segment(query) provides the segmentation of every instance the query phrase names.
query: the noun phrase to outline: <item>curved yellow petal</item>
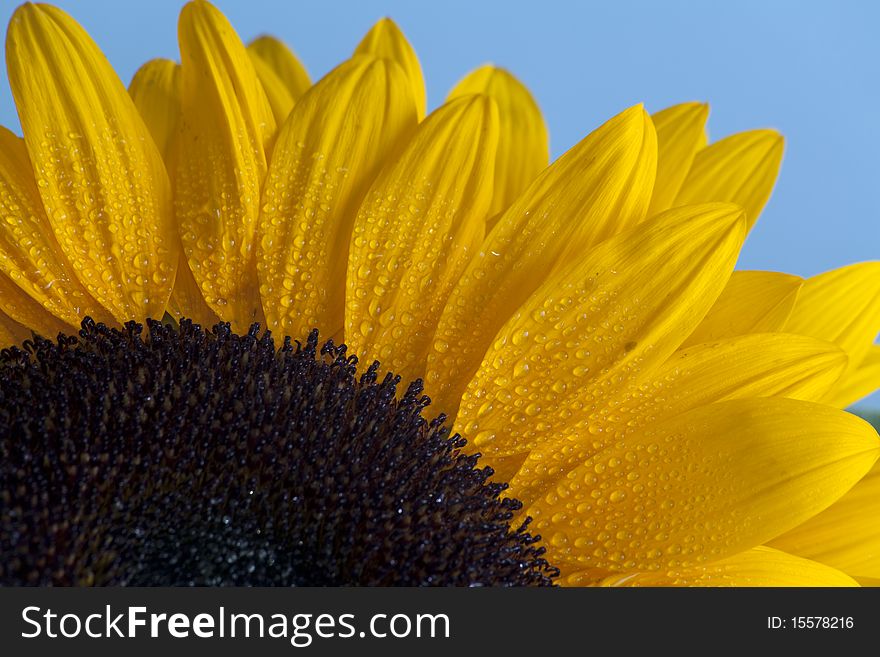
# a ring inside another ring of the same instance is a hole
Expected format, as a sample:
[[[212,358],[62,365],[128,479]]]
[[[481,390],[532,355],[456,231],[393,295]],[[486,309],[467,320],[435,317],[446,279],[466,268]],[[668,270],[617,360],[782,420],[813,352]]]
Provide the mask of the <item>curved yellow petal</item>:
[[[675,200],[674,205],[719,201],[736,203],[746,210],[750,228],[754,225],[771,194],[780,168],[784,147],[784,140],[778,132],[764,129],[738,133],[707,146],[698,152]]]
[[[0,349],[4,349],[11,346],[16,345],[18,341],[14,326],[13,321],[0,311]]]
[[[500,126],[494,176],[494,192],[488,214],[492,218],[510,205],[516,198],[549,163],[549,145],[547,129],[539,107],[526,87],[508,71],[491,65],[486,65],[468,74],[450,92],[447,101],[471,94],[482,93],[492,98],[498,106]]]
[[[848,359],[845,353],[835,345],[806,336],[781,333],[768,334],[750,334],[680,349],[649,378],[650,391],[638,390],[630,401],[647,404],[640,413],[628,408],[629,414],[644,417],[665,417],[704,404],[734,398],[777,396],[818,402],[836,383],[846,368]]]
[[[312,87],[299,101],[279,134],[263,194],[257,254],[260,291],[269,329],[303,340],[314,327],[328,338],[343,329],[346,270],[353,224],[364,195],[387,159],[400,149],[417,125],[415,106],[407,77],[397,65],[388,60],[358,56],[341,65]]]
[[[806,280],[784,330],[790,332],[813,336],[836,344],[846,351],[850,359],[848,374],[856,369],[869,352],[880,329],[880,260],[850,265],[824,273]]]
[[[182,83],[181,66],[170,60],[154,59],[144,64],[136,73],[129,87],[129,93],[161,151],[170,177],[174,178],[176,159],[179,147],[179,130],[182,114]],[[184,317],[206,326],[212,326],[221,320],[206,303],[193,276],[181,246],[177,270],[173,289],[167,305],[167,311],[179,320]],[[180,243],[180,235],[175,231],[175,237]]]
[[[690,102],[672,106],[651,115],[657,133],[658,149],[657,172],[651,204],[648,212],[649,216],[665,210],[671,207],[689,171],[697,152],[706,145],[706,135],[705,126],[709,113],[709,107],[706,103]]]
[[[10,23],[6,44],[9,76],[40,195],[51,227],[63,252],[88,292],[120,322],[162,316],[173,284],[178,257],[171,207],[170,185],[160,153],[130,97],[106,59],[84,30],[64,12],[52,6],[25,4],[16,11]]]
[[[167,308],[167,312],[178,321],[184,318],[189,319],[205,327],[211,327],[222,321],[220,317],[206,302],[195,279],[185,255],[181,254],[174,286]]]
[[[282,126],[294,104],[294,98],[281,78],[275,73],[273,69],[248,47],[248,52],[258,78],[264,90],[277,125]]]
[[[686,346],[751,333],[761,333],[781,331],[790,317],[803,282],[801,278],[783,273],[759,271],[735,271],[717,300],[704,319],[682,346]]]
[[[398,161],[384,169],[367,195],[355,222],[347,279],[345,340],[364,362],[380,360],[384,368],[409,379],[423,376],[426,354],[442,309],[459,277],[484,238],[486,217],[492,197],[492,181],[499,130],[498,110],[490,97],[479,94],[452,100],[432,113],[422,124]]]
[[[863,399],[880,388],[880,345],[872,345],[867,354],[857,366],[849,370],[834,389],[827,394],[823,401],[840,408],[845,408]]]
[[[485,456],[481,456],[480,461],[480,467],[488,466],[492,471],[492,476],[495,481],[504,482],[510,482],[523,467],[526,460],[530,453],[525,452],[519,454],[503,457],[494,456],[490,457]],[[518,495],[514,494],[508,496],[518,499],[520,499]],[[524,502],[527,500],[519,500]]]
[[[827,509],[786,533],[770,541],[769,545],[785,551],[818,561],[843,571],[854,577],[880,578],[880,476],[880,465],[875,465],[873,469],[839,500]]]
[[[624,573],[603,579],[599,585],[610,587],[651,587],[662,586],[697,587],[858,587],[858,583],[845,573],[820,563],[761,546],[703,566],[650,573]],[[566,585],[577,586],[581,577],[579,572],[566,577]]]
[[[427,104],[425,84],[420,63],[413,48],[397,25],[388,17],[378,20],[354,50],[354,55],[371,55],[377,57],[389,59],[395,62],[402,68],[410,82],[416,106],[419,122],[425,117]]]
[[[14,326],[13,321],[0,311],[0,350],[19,343],[18,342]]]
[[[4,128],[0,128],[0,270],[9,280],[2,286],[6,292],[0,295],[0,304],[17,320],[43,335],[53,335],[62,326],[79,328],[81,319],[87,315],[100,322],[113,323],[113,317],[87,292],[55,239],[49,220],[45,213],[24,141]],[[21,299],[22,294],[34,299],[32,305],[28,299]],[[10,284],[20,290],[9,289]]]
[[[178,129],[181,115],[181,99],[182,89],[181,84],[180,65],[168,59],[154,59],[143,64],[134,75],[128,89],[130,95],[153,138],[160,150],[167,165],[171,151],[172,142]]]
[[[746,234],[742,209],[726,203],[671,209],[633,229],[603,242],[582,258],[549,277],[496,335],[478,371],[464,392],[455,426],[482,454],[506,456],[531,449],[577,419],[586,419],[599,401],[629,382],[643,376],[668,358],[697,324],[719,294],[731,272]]]
[[[428,359],[427,377],[428,389],[438,409],[454,415],[462,392],[476,370],[497,332],[511,316],[549,276],[562,263],[582,260],[585,252],[595,244],[636,224],[643,219],[650,199],[656,165],[656,139],[650,118],[641,106],[635,106],[614,117],[557,160],[538,177],[503,214],[462,276],[444,309]]]
[[[4,312],[0,306],[0,349],[5,349],[6,347],[19,346],[26,340],[32,340],[35,333],[34,329],[18,322]],[[8,288],[16,288],[4,275],[0,274],[0,300],[6,301],[4,293]],[[58,336],[58,331],[51,333],[35,332],[50,340]],[[70,331],[68,328],[63,331],[69,335]],[[50,321],[55,318],[49,315]],[[21,294],[17,290],[15,294]]]
[[[29,339],[31,335],[26,327],[17,322],[0,310],[0,350],[15,345],[20,345],[23,340]]]
[[[247,330],[252,322],[262,320],[256,272],[254,238],[259,210],[261,189],[267,170],[267,150],[274,135],[276,124],[264,91],[245,48],[224,16],[208,2],[198,0],[186,4],[181,11],[178,30],[182,62],[182,119],[175,165],[175,209],[185,255],[194,278],[207,304],[237,331]]]
[[[47,338],[54,338],[59,332],[72,333],[70,324],[63,321],[48,311],[13,282],[7,275],[0,273],[0,310],[16,324],[25,327],[24,338],[30,338],[32,332]],[[21,337],[23,332],[19,331],[14,334]]]
[[[288,46],[274,37],[264,35],[251,42],[247,47],[249,53],[258,57],[266,64],[284,84],[294,101],[298,100],[308,89],[312,85],[309,76],[304,66]]]
[[[560,480],[558,485],[524,511],[535,520],[530,529],[544,536],[550,562],[574,569],[617,572],[687,568],[722,559],[760,544],[794,527],[831,505],[868,472],[880,454],[880,441],[875,430],[865,420],[821,404],[782,398],[734,400],[703,406],[606,447]]]
[[[846,367],[847,356],[834,345],[803,336],[784,334],[755,334],[691,347],[677,352],[655,371],[604,403],[598,403],[591,414],[538,444],[522,462],[514,477],[509,479],[509,494],[526,504],[544,494],[554,483],[609,444],[650,425],[689,411],[696,407],[725,400],[761,397],[786,397],[813,401],[820,399],[833,387]],[[491,459],[486,463],[495,466]]]

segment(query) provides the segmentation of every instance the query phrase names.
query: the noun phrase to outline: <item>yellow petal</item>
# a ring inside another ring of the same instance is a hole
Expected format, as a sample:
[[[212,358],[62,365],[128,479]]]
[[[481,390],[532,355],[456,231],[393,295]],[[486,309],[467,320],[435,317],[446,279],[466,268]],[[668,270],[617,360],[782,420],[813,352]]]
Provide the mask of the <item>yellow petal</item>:
[[[511,316],[548,277],[555,268],[566,262],[582,260],[586,250],[599,242],[636,224],[643,219],[650,199],[656,162],[656,139],[650,118],[641,106],[635,106],[614,117],[561,157],[542,173],[504,213],[461,278],[443,312],[428,359],[427,382],[437,408],[453,415],[460,396],[497,332]]]
[[[817,402],[833,387],[845,369],[848,361],[846,354],[833,344],[800,335],[777,333],[746,335],[689,347],[676,352],[649,380],[651,390],[634,393],[635,401],[646,404],[640,412],[633,408],[627,413],[644,418],[640,425],[649,417],[668,417],[700,405],[735,398],[778,396]]]
[[[0,311],[0,349],[4,349],[17,343],[18,342],[14,326],[13,321]]]
[[[847,356],[834,345],[803,336],[784,334],[755,334],[691,347],[677,352],[657,370],[597,407],[590,415],[541,442],[522,462],[517,473],[510,480],[510,495],[527,504],[545,493],[562,477],[606,446],[648,426],[710,403],[727,400],[760,397],[785,397],[808,400],[820,400],[835,384],[846,367]]]
[[[17,322],[0,310],[0,350],[15,345],[20,345],[23,340],[29,339],[31,335],[26,327]]]
[[[550,562],[582,570],[621,572],[688,568],[727,557],[766,542],[829,507],[869,471],[880,453],[880,441],[873,427],[860,418],[821,404],[780,398],[734,400],[703,406],[606,447],[561,479],[556,487],[524,511],[535,520],[529,529],[544,536]]]
[[[129,93],[161,151],[170,175],[174,178],[175,160],[178,148],[178,129],[180,125],[182,110],[182,85],[181,66],[172,61],[164,59],[155,59],[144,64],[136,73],[129,87]],[[188,263],[181,246],[174,286],[166,310],[179,320],[185,317],[207,326],[212,326],[220,320],[205,302],[189,268]],[[180,234],[175,234],[176,240],[180,241]]]
[[[843,572],[817,562],[791,555],[764,546],[754,548],[704,566],[652,573],[625,573],[606,578],[599,584],[603,586],[620,587],[692,586],[703,587],[855,587],[859,584]],[[567,578],[566,584],[577,586],[580,576],[576,573]]]
[[[160,153],[124,87],[95,43],[73,19],[52,6],[27,4],[17,10],[10,23],[7,40],[7,59],[11,84],[38,187],[50,224],[61,248],[87,290],[120,322],[162,316],[173,284],[178,255],[171,210],[170,186]]]
[[[772,130],[754,130],[735,134],[710,145],[699,151],[675,200],[674,205],[720,201],[736,203],[746,210],[750,228],[756,222],[774,187],[781,163],[785,142],[780,134]]]
[[[422,119],[426,112],[426,95],[425,84],[420,63],[414,50],[398,26],[389,18],[383,18],[378,21],[365,36],[354,51],[354,55],[371,55],[377,57],[390,59],[395,62],[402,68],[410,82],[417,110],[418,120]]]
[[[416,127],[417,117],[408,80],[396,63],[360,55],[338,67],[315,85],[298,102],[278,137],[264,191],[260,218],[257,261],[263,305],[270,329],[302,340],[313,327],[329,338],[342,329],[345,300],[345,279],[352,228],[361,201],[387,158],[399,149]]]
[[[247,47],[250,54],[259,57],[275,74],[284,84],[294,101],[298,100],[308,89],[312,85],[309,76],[304,66],[293,52],[281,41],[265,34],[251,42]]]
[[[706,145],[706,135],[705,126],[709,112],[708,104],[690,102],[673,106],[653,114],[652,119],[657,133],[658,151],[657,174],[650,206],[649,215],[655,214],[671,207],[689,171],[697,152]]]
[[[447,101],[469,94],[482,93],[492,98],[498,106],[500,126],[494,177],[494,192],[488,215],[493,217],[512,203],[515,199],[549,163],[549,146],[547,130],[540,109],[526,87],[509,72],[491,65],[486,65],[470,73],[457,84],[449,94]]]
[[[781,331],[790,317],[803,282],[799,277],[781,273],[760,271],[735,271],[716,302],[691,336],[685,341],[684,346],[752,333],[760,333]]]
[[[858,577],[854,580],[862,587],[867,587],[876,588],[880,587],[880,578],[872,578]]]
[[[595,404],[617,388],[649,372],[671,355],[697,324],[719,294],[731,272],[745,236],[745,221],[742,210],[730,204],[710,204],[672,209],[627,232],[615,236],[548,278],[497,334],[480,367],[464,393],[455,427],[484,454],[504,456],[531,449],[577,419],[586,419]]]
[[[283,124],[294,104],[294,98],[281,78],[275,73],[273,69],[248,47],[248,52],[258,78],[263,87],[277,125]]]
[[[499,127],[498,111],[493,99],[479,93],[451,101],[431,114],[421,125],[400,159],[382,171],[367,195],[355,222],[347,279],[345,339],[348,345],[366,362],[380,360],[384,368],[409,379],[423,375],[425,357],[442,308],[458,278],[484,237],[485,221],[492,195],[492,182]]]
[[[155,59],[144,64],[136,73],[129,87],[129,93],[161,151],[171,178],[174,178],[176,159],[179,147],[179,129],[182,113],[182,85],[181,66],[169,60]],[[166,310],[179,320],[184,317],[206,326],[212,326],[221,320],[204,300],[191,272],[185,254],[180,246],[177,272],[172,292]],[[180,235],[175,231],[175,239],[180,243]]]
[[[873,469],[839,500],[824,511],[788,532],[770,541],[769,545],[785,551],[818,561],[841,570],[854,577],[880,578],[880,476],[880,465],[875,465]]]
[[[494,481],[505,482],[510,482],[522,468],[529,453],[522,453],[516,455],[505,457],[492,457],[482,456],[480,460],[480,466],[483,467],[487,466],[491,468]],[[516,495],[512,494],[509,496],[524,501]]]
[[[97,321],[113,323],[113,317],[87,292],[55,239],[49,220],[45,213],[24,142],[5,128],[0,128],[0,270],[9,280],[2,286],[6,292],[0,295],[0,303],[13,318],[43,335],[54,335],[62,327],[78,329],[82,318],[88,314]]]
[[[25,327],[23,338],[22,331],[14,331],[15,335],[22,339],[31,337],[31,331],[48,338],[54,338],[59,332],[72,333],[71,326],[47,311],[43,306],[28,295],[4,274],[0,274],[0,309],[15,325]]]
[[[166,311],[179,321],[184,318],[189,319],[205,327],[211,327],[222,321],[215,311],[208,305],[203,296],[190,268],[187,258],[181,252],[174,286]]]
[[[837,344],[849,354],[851,372],[861,363],[871,348],[880,328],[880,260],[851,265],[830,271],[808,279],[804,283],[793,311],[785,327],[786,331],[808,335]]]
[[[231,322],[235,330],[246,330],[253,321],[262,321],[256,272],[254,239],[259,209],[261,187],[267,171],[266,151],[275,132],[275,121],[265,94],[243,45],[225,17],[207,2],[197,0],[183,7],[178,28],[182,62],[183,113],[175,171],[175,209],[184,250],[191,272],[206,302],[223,320]]]
[[[880,388],[880,345],[873,345],[859,364],[846,373],[838,384],[822,401],[840,408],[845,408],[861,400]]]
[[[141,66],[135,74],[129,86],[129,93],[167,164],[171,150],[172,140],[176,133],[179,125],[181,112],[181,83],[180,66],[171,60],[163,59],[154,59]]]

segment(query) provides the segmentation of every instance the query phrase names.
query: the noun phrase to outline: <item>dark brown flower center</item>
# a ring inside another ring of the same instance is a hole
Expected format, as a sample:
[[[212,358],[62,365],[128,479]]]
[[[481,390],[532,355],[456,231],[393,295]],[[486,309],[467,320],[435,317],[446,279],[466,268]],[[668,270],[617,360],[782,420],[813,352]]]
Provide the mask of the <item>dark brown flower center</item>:
[[[505,485],[488,482],[491,470],[477,467],[477,457],[461,453],[465,441],[445,428],[442,417],[428,422],[421,415],[429,402],[417,381],[399,398],[396,377],[377,378],[377,364],[357,378],[356,359],[329,342],[319,349],[316,331],[303,346],[287,340],[280,349],[255,327],[246,335],[235,335],[226,324],[207,331],[185,320],[179,328],[151,320],[145,337],[142,326],[131,322],[121,332],[86,320],[78,336],[59,336],[57,343],[37,338],[0,355],[0,584],[78,585],[550,585],[558,572],[543,559],[544,551],[523,525],[510,526],[519,501],[499,497]]]

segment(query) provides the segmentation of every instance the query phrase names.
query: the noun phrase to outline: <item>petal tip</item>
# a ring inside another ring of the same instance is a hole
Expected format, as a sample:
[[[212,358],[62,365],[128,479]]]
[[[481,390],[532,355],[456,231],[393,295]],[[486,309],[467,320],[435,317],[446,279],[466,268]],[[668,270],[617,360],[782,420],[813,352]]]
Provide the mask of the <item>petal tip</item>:
[[[720,233],[736,235],[740,243],[744,241],[749,227],[747,211],[737,204],[725,202],[703,204],[706,211],[702,216],[706,226],[714,226]]]
[[[20,5],[13,11],[8,24],[7,51],[15,38],[14,30],[23,24],[31,21],[38,20],[42,15],[51,20],[53,13],[65,14],[62,10],[56,7],[40,3],[27,2]]]
[[[696,118],[700,119],[704,122],[708,117],[710,113],[710,103],[703,101],[693,101],[693,110],[695,114]]]
[[[376,21],[373,29],[380,30],[386,30],[397,33],[401,33],[402,32],[400,28],[397,24],[390,16],[385,16]]]
[[[776,130],[771,130],[773,137],[773,144],[772,148],[775,149],[784,150],[785,144],[785,136],[780,132]]]
[[[856,415],[848,413],[853,419],[854,424],[858,426],[861,434],[865,438],[863,453],[873,453],[876,461],[880,454],[880,436],[876,427],[866,419]]]
[[[615,125],[619,126],[619,129],[634,136],[641,133],[643,140],[649,131],[654,132],[653,122],[643,103],[639,103],[625,109],[608,121],[604,125],[609,127]]]
[[[785,140],[784,136],[779,130],[772,128],[764,128],[753,131],[752,133],[756,143],[761,145],[767,149],[768,153],[772,153],[784,150]]]
[[[715,210],[712,214],[712,221],[719,222],[725,222],[733,226],[740,223],[745,224],[747,220],[745,208],[735,203],[725,202],[713,202],[704,204],[707,210]]]
[[[201,20],[209,20],[220,14],[219,10],[212,4],[206,0],[190,0],[182,6],[179,16],[179,22]]]

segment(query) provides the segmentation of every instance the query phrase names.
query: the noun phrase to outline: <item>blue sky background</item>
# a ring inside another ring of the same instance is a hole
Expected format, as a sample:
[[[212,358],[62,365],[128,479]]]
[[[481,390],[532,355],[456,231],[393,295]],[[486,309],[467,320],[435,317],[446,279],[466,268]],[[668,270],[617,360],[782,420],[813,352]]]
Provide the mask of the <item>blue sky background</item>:
[[[315,80],[348,55],[376,19],[388,14],[402,27],[419,54],[426,77],[429,105],[436,106],[462,74],[487,61],[509,68],[529,86],[545,114],[551,137],[551,151],[556,157],[613,114],[640,101],[651,111],[685,100],[709,101],[712,109],[708,126],[712,140],[746,128],[775,127],[787,137],[786,154],[776,191],[744,248],[739,268],[780,270],[807,276],[851,262],[880,258],[880,114],[877,107],[880,100],[880,4],[869,0],[740,0],[736,2],[620,0],[599,2],[491,0],[487,1],[339,0],[335,2],[250,0],[216,1],[245,41],[267,31],[283,39],[296,51]],[[126,84],[140,64],[156,55],[177,59],[176,23],[181,1],[57,0],[92,34]],[[0,123],[18,131],[18,122],[6,79],[0,85]],[[0,18],[5,24],[18,2],[0,0]],[[873,406],[880,407],[880,395],[873,396]]]

